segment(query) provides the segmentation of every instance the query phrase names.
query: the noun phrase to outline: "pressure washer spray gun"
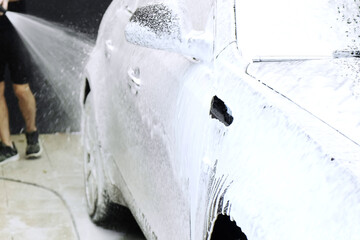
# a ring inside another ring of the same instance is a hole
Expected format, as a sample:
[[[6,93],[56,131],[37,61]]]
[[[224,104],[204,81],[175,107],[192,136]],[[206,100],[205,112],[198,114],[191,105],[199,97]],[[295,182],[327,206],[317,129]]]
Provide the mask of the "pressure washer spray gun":
[[[0,4],[0,12],[4,14],[5,15],[7,10],[5,10]]]

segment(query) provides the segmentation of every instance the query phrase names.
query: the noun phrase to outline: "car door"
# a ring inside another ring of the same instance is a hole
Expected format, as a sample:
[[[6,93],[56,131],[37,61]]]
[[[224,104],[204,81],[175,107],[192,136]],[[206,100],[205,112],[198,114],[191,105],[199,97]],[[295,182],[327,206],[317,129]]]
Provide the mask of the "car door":
[[[193,91],[189,87],[189,82],[202,81],[209,78],[209,68],[190,58],[174,53],[141,47],[127,43],[124,37],[124,29],[133,9],[129,9],[124,6],[119,8],[112,26],[112,33],[105,41],[105,48],[109,49],[110,59],[108,65],[108,73],[109,84],[107,94],[107,98],[111,99],[113,112],[109,115],[111,127],[107,132],[109,140],[107,144],[126,186],[121,186],[121,191],[129,191],[126,197],[130,208],[145,229],[148,238],[170,239],[190,239],[189,168],[193,167],[184,162],[184,153],[180,154],[186,141],[178,139],[179,132],[187,129],[178,129],[182,118],[179,112],[179,107],[184,107],[183,102]],[[200,1],[194,4],[189,1],[184,1],[181,7],[192,22],[194,28],[198,30],[204,30],[208,24],[208,18],[212,19],[212,4],[208,1]],[[203,103],[195,98],[185,107],[197,111],[203,108]],[[142,1],[141,6],[151,3],[151,1]],[[186,114],[195,113],[193,110],[182,113]],[[210,85],[210,81],[203,82]]]

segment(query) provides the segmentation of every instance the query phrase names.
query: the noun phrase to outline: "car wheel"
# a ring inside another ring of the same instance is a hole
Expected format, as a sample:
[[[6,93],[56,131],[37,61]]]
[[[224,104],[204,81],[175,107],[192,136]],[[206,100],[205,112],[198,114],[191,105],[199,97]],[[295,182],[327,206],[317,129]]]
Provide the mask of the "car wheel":
[[[125,207],[111,201],[109,196],[105,187],[101,185],[103,181],[102,176],[98,173],[103,169],[99,169],[96,164],[95,159],[89,153],[85,158],[85,190],[88,213],[91,219],[96,225],[104,227],[110,229],[117,229],[122,230],[124,219],[132,218],[130,211]]]
[[[104,200],[107,199],[105,191],[103,182],[105,177],[101,175],[102,171],[100,161],[101,155],[99,147],[96,143],[98,141],[95,124],[95,116],[93,110],[93,103],[91,93],[89,93],[86,99],[84,108],[83,129],[84,153],[84,165],[85,187],[85,193],[88,213],[94,223],[101,225],[103,225],[107,222],[106,218],[107,202]]]
[[[128,229],[129,224],[137,226],[137,225],[129,209],[111,201],[106,185],[106,178],[104,175],[104,171],[102,163],[102,151],[97,137],[95,115],[93,109],[93,102],[91,94],[90,92],[86,99],[84,108],[83,125],[84,162],[85,189],[85,193],[88,213],[92,221],[97,225],[110,229],[114,229],[123,230],[124,226]]]

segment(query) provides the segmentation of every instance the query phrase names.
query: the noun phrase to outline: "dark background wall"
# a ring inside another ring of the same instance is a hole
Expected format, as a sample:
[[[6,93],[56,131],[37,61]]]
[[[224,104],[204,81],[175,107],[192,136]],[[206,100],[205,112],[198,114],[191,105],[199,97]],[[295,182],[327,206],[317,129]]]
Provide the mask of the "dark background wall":
[[[86,34],[95,40],[100,22],[104,13],[112,0],[45,0],[26,0],[28,14],[50,21],[60,23],[78,31]],[[37,101],[37,124],[41,133],[48,133],[69,131],[74,132],[79,131],[79,125],[75,123],[64,114],[64,109],[62,109],[56,94],[51,87],[43,80],[39,70],[33,65],[29,63],[32,67],[29,76],[31,76],[30,85]],[[13,134],[19,133],[24,131],[24,123],[20,112],[18,108],[17,100],[14,95],[9,80],[8,72],[6,72],[6,96],[9,109],[10,127]]]

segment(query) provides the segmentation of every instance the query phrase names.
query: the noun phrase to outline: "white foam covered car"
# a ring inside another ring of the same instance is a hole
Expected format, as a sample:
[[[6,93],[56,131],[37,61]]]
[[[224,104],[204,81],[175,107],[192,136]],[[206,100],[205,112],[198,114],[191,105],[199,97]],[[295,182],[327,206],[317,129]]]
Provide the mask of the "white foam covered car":
[[[103,225],[125,224],[131,212],[147,239],[164,240],[234,239],[319,240],[360,239],[360,95],[359,57],[359,1],[326,1],[204,0],[152,1],[114,0],[104,16],[95,48],[86,69],[86,80],[83,99],[86,194],[90,217],[96,223]]]

